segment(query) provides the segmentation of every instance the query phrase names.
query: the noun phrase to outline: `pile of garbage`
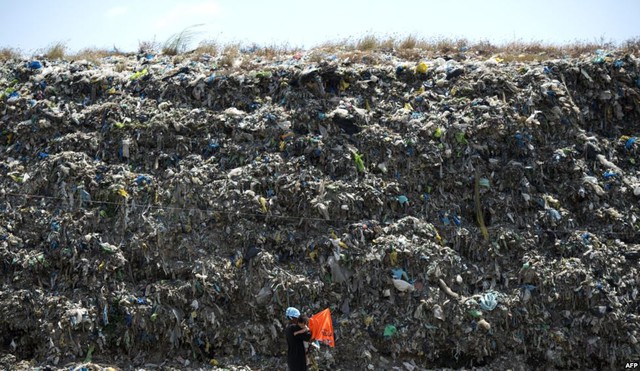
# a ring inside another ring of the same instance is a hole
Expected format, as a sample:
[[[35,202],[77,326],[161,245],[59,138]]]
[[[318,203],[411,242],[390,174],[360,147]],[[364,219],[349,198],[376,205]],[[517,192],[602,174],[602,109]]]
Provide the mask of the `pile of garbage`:
[[[323,348],[314,355],[323,369],[414,369],[538,365],[574,369],[614,367],[639,355],[640,170],[639,141],[640,58],[613,51],[578,58],[520,62],[461,53],[425,60],[403,60],[391,54],[355,59],[335,55],[297,54],[271,60],[249,55],[231,67],[223,67],[218,56],[112,56],[97,62],[79,61],[13,60],[0,65],[0,339],[0,362],[56,366],[83,362],[148,367],[170,361],[180,367],[240,365],[273,369],[285,365],[284,308],[294,305],[309,315],[330,307],[334,323],[336,348]]]

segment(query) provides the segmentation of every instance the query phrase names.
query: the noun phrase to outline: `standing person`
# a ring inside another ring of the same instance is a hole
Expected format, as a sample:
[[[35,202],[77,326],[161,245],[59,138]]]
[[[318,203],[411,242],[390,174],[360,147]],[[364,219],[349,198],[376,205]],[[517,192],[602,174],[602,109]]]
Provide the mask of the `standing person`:
[[[307,366],[310,371],[318,371],[318,367],[315,361],[315,357],[311,354],[311,350],[315,347],[312,342],[304,341],[305,350],[306,358],[306,362]],[[294,332],[294,335],[300,334],[308,331],[311,332],[309,325],[310,318],[302,313],[298,319],[298,324],[301,328],[301,330]],[[313,337],[313,333],[311,333],[311,337]],[[320,347],[316,345],[316,347]]]
[[[307,332],[311,332],[310,328],[308,327],[309,323],[309,318],[306,314],[301,314],[298,318],[298,325],[301,329],[295,332],[294,331],[294,336],[296,335],[303,334]],[[309,364],[309,360],[308,356],[309,352],[309,345],[308,340],[304,340],[303,343],[305,351],[305,358],[307,366],[308,368]]]
[[[287,363],[290,371],[307,371],[306,352],[304,342],[311,340],[311,333],[307,325],[300,320],[300,311],[293,307],[288,307],[285,313],[290,322],[285,331],[288,348],[287,359]]]

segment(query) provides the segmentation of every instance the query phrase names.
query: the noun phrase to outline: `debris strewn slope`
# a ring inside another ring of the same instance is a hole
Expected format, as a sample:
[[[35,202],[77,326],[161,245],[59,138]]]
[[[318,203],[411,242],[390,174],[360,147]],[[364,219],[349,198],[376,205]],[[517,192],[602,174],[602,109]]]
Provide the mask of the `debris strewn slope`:
[[[216,57],[202,56],[181,60],[160,56],[108,57],[99,65],[84,61],[9,61],[0,67],[1,190],[0,223],[0,351],[10,363],[25,360],[57,366],[79,361],[142,365],[170,360],[185,367],[209,363],[271,368],[282,366],[284,309],[293,304],[310,314],[330,306],[335,322],[337,348],[320,350],[318,362],[326,367],[386,369],[396,366],[431,368],[529,364],[575,369],[613,367],[639,353],[638,286],[640,169],[638,155],[640,60],[631,55],[601,53],[589,57],[520,63],[460,54],[422,61],[401,60],[391,55],[352,61],[329,55],[315,62],[298,55],[271,61],[249,60],[239,68],[218,68]]]

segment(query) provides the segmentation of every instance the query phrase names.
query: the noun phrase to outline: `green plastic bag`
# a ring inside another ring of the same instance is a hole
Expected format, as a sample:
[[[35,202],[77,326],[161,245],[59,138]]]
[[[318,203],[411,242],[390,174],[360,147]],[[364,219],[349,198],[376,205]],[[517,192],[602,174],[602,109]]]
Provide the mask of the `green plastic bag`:
[[[394,335],[397,331],[397,328],[393,325],[387,325],[384,330],[383,336],[386,337],[390,337]]]

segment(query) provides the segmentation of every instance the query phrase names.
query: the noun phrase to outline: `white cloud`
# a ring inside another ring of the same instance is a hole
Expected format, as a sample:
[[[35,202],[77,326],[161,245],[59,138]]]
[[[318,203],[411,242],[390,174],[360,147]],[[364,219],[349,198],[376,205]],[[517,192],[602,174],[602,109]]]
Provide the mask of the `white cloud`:
[[[125,14],[128,12],[128,8],[124,6],[117,6],[109,9],[106,13],[106,17],[111,18],[117,17],[121,15]]]
[[[190,4],[183,4],[169,9],[154,21],[153,26],[155,27],[162,28],[172,26],[177,26],[182,27],[186,24],[190,24],[203,23],[207,22],[210,18],[218,16],[220,13],[220,7],[216,2],[208,1],[199,2]]]

